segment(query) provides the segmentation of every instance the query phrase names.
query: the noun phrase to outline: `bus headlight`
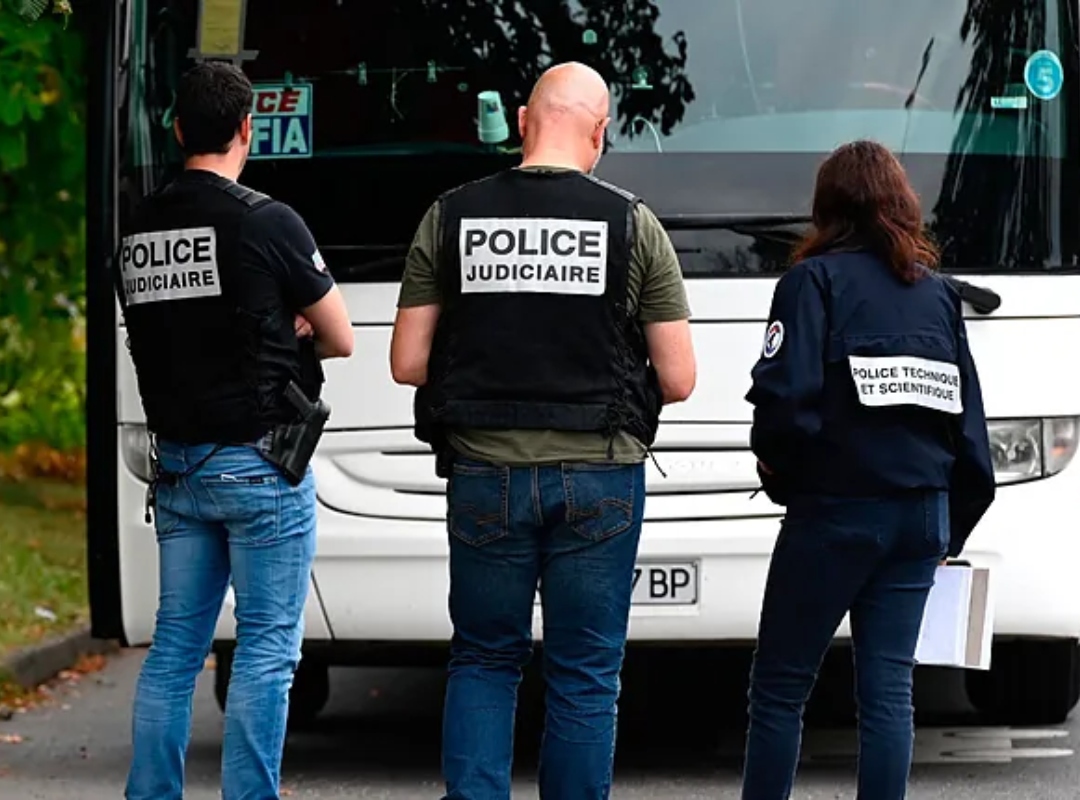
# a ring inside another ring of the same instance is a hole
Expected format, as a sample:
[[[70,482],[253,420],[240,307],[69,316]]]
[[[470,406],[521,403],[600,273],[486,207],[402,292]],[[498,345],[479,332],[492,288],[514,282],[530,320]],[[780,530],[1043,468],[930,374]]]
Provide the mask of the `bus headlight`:
[[[121,430],[121,454],[125,465],[133,474],[146,483],[150,482],[149,439],[144,425],[122,425]]]
[[[1060,472],[1069,464],[1076,452],[1078,441],[1078,419],[1074,417],[1060,418],[1000,420],[988,422],[988,429],[991,454],[997,483],[1001,485],[1028,481],[1051,476]]]

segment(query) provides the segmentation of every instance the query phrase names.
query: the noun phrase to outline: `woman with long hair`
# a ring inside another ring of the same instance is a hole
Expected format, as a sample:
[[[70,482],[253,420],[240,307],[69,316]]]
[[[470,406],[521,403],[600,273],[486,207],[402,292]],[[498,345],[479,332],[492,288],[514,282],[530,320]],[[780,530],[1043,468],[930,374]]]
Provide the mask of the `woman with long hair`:
[[[765,493],[786,510],[770,563],[751,678],[748,733],[742,797],[746,800],[785,800],[791,795],[800,748],[802,714],[824,655],[845,615],[849,613],[855,662],[859,745],[858,800],[900,800],[905,797],[913,742],[912,675],[917,637],[937,566],[948,556],[955,556],[994,498],[994,480],[978,376],[968,348],[960,297],[935,271],[938,253],[924,231],[922,209],[900,163],[883,145],[861,140],[836,149],[819,169],[813,203],[813,229],[794,254],[795,265],[777,282],[762,352],[746,399],[755,407],[751,441]]]

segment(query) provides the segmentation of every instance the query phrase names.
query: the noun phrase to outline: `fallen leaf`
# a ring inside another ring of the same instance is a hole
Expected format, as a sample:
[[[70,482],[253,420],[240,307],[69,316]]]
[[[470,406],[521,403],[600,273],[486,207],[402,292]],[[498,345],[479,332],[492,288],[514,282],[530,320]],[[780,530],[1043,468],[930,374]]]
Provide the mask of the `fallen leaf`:
[[[107,666],[107,660],[104,655],[98,654],[92,655],[84,655],[80,657],[72,668],[73,671],[82,675],[86,675],[102,671]]]

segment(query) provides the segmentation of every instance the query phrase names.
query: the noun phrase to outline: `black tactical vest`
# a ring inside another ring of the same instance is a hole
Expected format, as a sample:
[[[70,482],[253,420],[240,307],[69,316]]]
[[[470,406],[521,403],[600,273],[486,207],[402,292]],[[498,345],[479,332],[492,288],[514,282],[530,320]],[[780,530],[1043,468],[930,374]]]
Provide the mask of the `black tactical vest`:
[[[655,437],[662,402],[654,370],[649,366],[643,329],[628,305],[628,281],[636,197],[578,172],[535,172],[513,169],[454,190],[440,197],[440,262],[436,266],[444,300],[429,362],[428,383],[416,396],[417,438],[435,444],[445,428],[508,429],[541,429],[597,433],[609,438],[625,430],[648,447]]]
[[[294,311],[285,308],[283,296],[276,305],[256,309],[247,301],[247,276],[240,267],[241,226],[246,215],[272,200],[261,194],[208,172],[191,170],[146,199],[125,232],[115,267],[116,288],[124,313],[130,349],[149,430],[163,439],[183,443],[241,443],[256,440],[276,424],[296,416],[281,395],[290,378],[310,393],[319,386],[309,386],[311,369],[302,370],[300,351],[294,329]]]

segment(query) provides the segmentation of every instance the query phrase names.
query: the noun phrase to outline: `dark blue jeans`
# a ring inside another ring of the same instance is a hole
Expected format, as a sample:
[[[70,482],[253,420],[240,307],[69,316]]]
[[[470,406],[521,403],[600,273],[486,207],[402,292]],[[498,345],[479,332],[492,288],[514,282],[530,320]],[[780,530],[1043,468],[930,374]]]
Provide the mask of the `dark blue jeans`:
[[[775,548],[767,581],[749,693],[750,718],[743,783],[743,800],[787,800],[792,789],[799,755],[803,711],[825,653],[845,613],[849,612],[855,662],[859,745],[858,800],[901,800],[905,797],[913,744],[912,674],[914,653],[926,601],[938,562],[945,556],[950,532],[946,492],[913,492],[896,498],[803,498],[789,505]]]
[[[539,795],[550,800],[595,800],[609,797],[615,744],[616,710],[645,492],[643,465],[583,464],[537,467],[510,467],[458,460],[448,484],[448,521],[450,548],[450,613],[454,628],[443,724],[443,769],[448,800],[506,800],[510,798],[515,709],[521,673],[531,656],[534,601],[539,584],[543,611],[543,669],[546,686],[546,714],[539,769]]]

